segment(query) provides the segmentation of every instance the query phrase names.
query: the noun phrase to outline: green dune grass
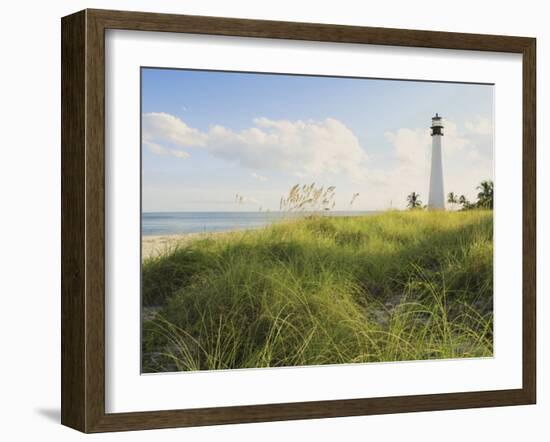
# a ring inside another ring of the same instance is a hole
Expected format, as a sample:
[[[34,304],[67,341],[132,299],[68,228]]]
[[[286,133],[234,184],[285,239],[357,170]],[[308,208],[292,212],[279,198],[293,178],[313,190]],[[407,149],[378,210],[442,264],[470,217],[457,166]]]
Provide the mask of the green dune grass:
[[[167,254],[144,261],[142,275],[143,322],[142,369],[146,372],[291,366],[492,356],[493,347],[493,244],[492,211],[430,212],[419,211],[391,212],[365,217],[313,217],[282,222],[265,228],[194,241]]]

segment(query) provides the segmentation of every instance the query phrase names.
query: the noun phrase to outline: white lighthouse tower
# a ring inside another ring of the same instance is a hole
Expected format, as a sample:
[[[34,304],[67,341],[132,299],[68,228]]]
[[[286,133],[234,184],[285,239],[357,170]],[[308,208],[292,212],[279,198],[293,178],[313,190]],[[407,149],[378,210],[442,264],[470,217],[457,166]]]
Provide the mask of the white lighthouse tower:
[[[445,207],[445,199],[443,177],[442,152],[442,145],[443,129],[442,118],[437,113],[432,119],[431,131],[432,141],[431,170],[428,208],[434,210],[443,210]]]

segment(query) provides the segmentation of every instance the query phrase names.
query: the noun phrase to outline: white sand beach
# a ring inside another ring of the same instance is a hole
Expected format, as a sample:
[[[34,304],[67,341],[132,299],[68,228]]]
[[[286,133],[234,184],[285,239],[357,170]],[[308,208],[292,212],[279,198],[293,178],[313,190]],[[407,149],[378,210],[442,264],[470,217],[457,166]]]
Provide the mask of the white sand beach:
[[[166,235],[146,235],[142,236],[142,260],[158,256],[164,254],[177,247],[186,245],[193,241],[214,237],[224,236],[228,234],[234,234],[238,231],[233,231],[229,232],[226,231],[222,232],[207,232]],[[245,232],[244,230],[240,232]]]

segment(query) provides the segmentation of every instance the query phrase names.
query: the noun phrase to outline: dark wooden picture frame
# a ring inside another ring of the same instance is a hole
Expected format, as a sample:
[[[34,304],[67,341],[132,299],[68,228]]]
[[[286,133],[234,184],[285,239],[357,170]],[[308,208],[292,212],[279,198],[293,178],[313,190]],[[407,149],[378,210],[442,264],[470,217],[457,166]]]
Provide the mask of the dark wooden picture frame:
[[[99,10],[84,10],[62,19],[62,326],[62,424],[84,432],[98,432],[347,416],[529,404],[534,404],[536,399],[536,134],[536,42],[534,38],[286,22]],[[523,216],[523,386],[519,389],[307,402],[109,414],[105,412],[105,165],[105,29],[152,31],[315,41],[516,53],[522,54],[523,72]]]

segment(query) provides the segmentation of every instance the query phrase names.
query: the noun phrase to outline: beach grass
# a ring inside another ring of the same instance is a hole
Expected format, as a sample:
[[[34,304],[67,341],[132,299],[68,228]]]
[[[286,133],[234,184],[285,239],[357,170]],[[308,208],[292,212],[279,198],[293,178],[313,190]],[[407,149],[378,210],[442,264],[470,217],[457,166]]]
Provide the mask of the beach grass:
[[[493,229],[492,210],[437,212],[413,210],[408,212],[390,211],[371,216],[349,217],[316,216],[279,222],[264,228],[199,239],[174,248],[165,254],[144,260],[142,271],[143,326],[142,331],[142,371],[152,372],[316,365],[493,356]]]

